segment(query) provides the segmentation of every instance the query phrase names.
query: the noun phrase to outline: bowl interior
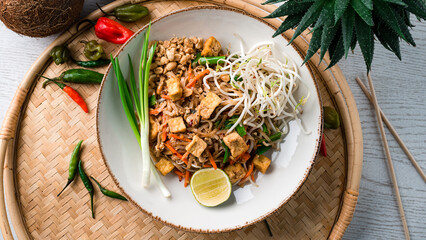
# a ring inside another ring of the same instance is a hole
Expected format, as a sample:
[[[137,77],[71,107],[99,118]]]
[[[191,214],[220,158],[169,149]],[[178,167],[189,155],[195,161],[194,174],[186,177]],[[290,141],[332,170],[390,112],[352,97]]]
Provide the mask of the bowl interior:
[[[174,226],[188,230],[208,232],[221,232],[240,228],[261,220],[277,209],[295,193],[307,177],[316,156],[318,150],[322,121],[321,101],[316,84],[308,68],[301,65],[303,60],[296,50],[281,36],[272,39],[274,29],[258,18],[233,10],[215,7],[197,7],[173,13],[153,22],[150,40],[167,40],[175,36],[197,36],[206,39],[210,36],[215,36],[221,43],[223,47],[232,51],[239,50],[239,41],[233,34],[238,34],[243,39],[245,50],[262,41],[273,42],[281,56],[288,55],[299,67],[300,75],[304,83],[298,90],[296,96],[300,98],[310,92],[310,98],[303,108],[303,113],[300,117],[309,134],[304,134],[296,121],[290,122],[290,132],[281,146],[281,151],[272,153],[273,162],[267,174],[257,177],[258,188],[247,184],[245,188],[236,188],[227,202],[215,208],[202,207],[193,197],[190,188],[185,188],[173,173],[162,178],[171,192],[172,198],[164,198],[156,186],[152,178],[150,188],[143,188],[141,182],[141,158],[140,149],[126,118],[122,106],[114,73],[109,68],[101,87],[97,112],[97,134],[103,157],[115,181],[131,201],[154,217]],[[129,66],[128,55],[133,59],[134,69],[138,69],[143,33],[146,29],[142,29],[123,46],[118,55],[123,73],[127,79]]]

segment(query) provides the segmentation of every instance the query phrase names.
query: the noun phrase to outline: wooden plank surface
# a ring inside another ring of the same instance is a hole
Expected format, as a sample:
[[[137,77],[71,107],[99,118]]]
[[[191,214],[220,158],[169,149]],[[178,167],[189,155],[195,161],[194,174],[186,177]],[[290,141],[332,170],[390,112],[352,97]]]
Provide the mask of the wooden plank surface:
[[[426,170],[426,61],[424,57],[426,53],[426,22],[421,23],[413,18],[415,26],[413,36],[417,44],[415,48],[409,46],[405,43],[401,44],[402,59],[401,63],[393,54],[376,43],[372,75],[376,90],[379,104],[411,151],[423,169]],[[344,239],[402,239],[404,235],[399,218],[397,206],[385,162],[385,158],[374,114],[374,110],[354,80],[357,75],[365,80],[365,67],[360,51],[358,47],[353,54],[339,64],[343,71],[350,85],[357,102],[362,123],[364,139],[364,162],[359,201],[353,219],[346,234]],[[56,36],[38,39],[20,36],[11,31],[0,23],[0,121],[2,121],[16,89],[27,70],[46,47],[54,40]],[[419,176],[392,136],[388,133],[388,138],[399,184],[402,198],[412,239],[426,239],[426,209],[426,185]],[[106,4],[107,0],[100,1],[86,0],[82,16],[86,15],[96,8],[95,3]]]

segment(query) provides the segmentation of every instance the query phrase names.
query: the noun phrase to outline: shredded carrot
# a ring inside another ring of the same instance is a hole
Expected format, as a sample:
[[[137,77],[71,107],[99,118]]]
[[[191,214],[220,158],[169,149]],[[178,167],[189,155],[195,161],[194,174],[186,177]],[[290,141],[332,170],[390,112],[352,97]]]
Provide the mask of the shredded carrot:
[[[167,131],[166,133],[167,128],[167,124],[168,123],[164,124],[162,131],[162,138],[161,138],[163,142],[165,142],[167,138]],[[163,116],[163,122],[167,121],[166,120],[166,116],[164,114]]]
[[[188,72],[188,82],[190,82],[193,76],[192,68],[191,64],[192,66],[191,62],[189,65]]]
[[[207,150],[208,155],[210,162],[214,169],[217,169],[217,166],[211,153]]]
[[[250,176],[250,175],[253,171],[254,167],[254,163],[252,161],[249,169],[246,174],[242,179],[241,181],[242,183],[245,179],[246,181],[246,178]]]
[[[187,187],[189,183],[190,173],[191,172],[187,171],[186,170],[185,175],[184,187]]]
[[[158,115],[160,113],[160,109],[158,108],[156,109],[149,110],[149,114],[152,115]]]
[[[171,100],[172,98],[170,96],[162,94],[161,97],[162,98],[167,100]]]
[[[178,177],[180,182],[181,180],[182,182],[182,180],[184,176],[184,174],[178,170],[174,170],[174,172]]]
[[[174,154],[178,157],[186,164],[188,164],[188,161],[185,159],[187,158],[185,158],[172,147],[169,141],[167,141],[166,143],[165,141],[165,146]]]
[[[213,167],[211,164],[204,164],[203,167],[206,168]]]
[[[191,81],[185,86],[189,88],[194,86],[197,81],[206,75],[210,73],[211,72],[207,69],[205,70],[196,76],[192,79],[191,80]]]
[[[168,134],[169,138],[173,137],[174,138],[188,142],[189,142],[193,141],[185,137],[174,134]]]
[[[252,171],[251,176],[252,181],[255,182],[254,173],[254,171]]]
[[[189,164],[188,158],[189,154],[188,150],[182,157],[183,157],[182,160],[186,163],[188,168],[190,167]]]
[[[250,159],[251,155],[247,152],[246,152],[242,154],[241,157],[242,161],[245,162]]]

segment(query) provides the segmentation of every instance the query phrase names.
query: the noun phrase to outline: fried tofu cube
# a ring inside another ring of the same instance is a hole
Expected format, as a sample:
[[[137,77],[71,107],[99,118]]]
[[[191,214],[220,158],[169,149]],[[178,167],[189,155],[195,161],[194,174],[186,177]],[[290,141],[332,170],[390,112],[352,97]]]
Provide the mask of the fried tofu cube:
[[[206,120],[210,118],[211,115],[217,106],[219,106],[222,100],[221,99],[221,98],[214,93],[212,92],[208,92],[206,96],[200,103],[198,110],[202,118]]]
[[[158,123],[155,122],[153,117],[150,116],[149,119],[149,134],[150,140],[154,140],[156,139],[159,132],[158,127]]]
[[[264,174],[267,170],[271,163],[271,160],[267,157],[263,155],[256,155],[254,159],[253,158],[253,163],[256,168],[257,169]]]
[[[244,140],[238,133],[234,132],[228,135],[223,138],[224,143],[228,146],[231,152],[232,157],[236,158],[248,150],[249,146],[246,144]]]
[[[168,120],[168,124],[169,126],[170,132],[175,133],[184,132],[186,131],[186,127],[184,121],[182,117],[176,117]]]
[[[197,157],[200,157],[201,155],[207,147],[207,143],[199,137],[196,134],[193,138],[193,140],[186,146],[186,150],[192,154]]]
[[[246,175],[246,171],[241,164],[237,163],[237,164],[227,166],[224,170],[225,172],[228,176],[231,182],[231,184],[233,184],[240,180]]]
[[[179,80],[179,78],[173,77],[175,78],[171,78],[166,81],[167,86],[168,94],[172,100],[172,101],[176,101],[182,98],[182,92],[183,92],[181,84]]]
[[[161,158],[160,161],[155,164],[155,166],[161,173],[164,177],[166,175],[174,169],[174,165],[168,160],[164,158]]]
[[[214,56],[218,56],[220,51],[221,51],[221,45],[219,41],[215,38],[212,36],[205,41],[203,49],[201,53],[201,56],[205,56],[209,57]]]

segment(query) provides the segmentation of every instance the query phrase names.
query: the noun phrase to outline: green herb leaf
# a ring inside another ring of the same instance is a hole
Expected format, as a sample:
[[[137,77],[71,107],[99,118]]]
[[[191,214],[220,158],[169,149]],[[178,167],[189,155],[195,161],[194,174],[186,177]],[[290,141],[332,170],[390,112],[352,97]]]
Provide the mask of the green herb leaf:
[[[266,152],[270,149],[271,149],[271,146],[266,146],[262,145],[258,147],[256,151],[256,154],[260,155],[265,153]]]
[[[262,130],[264,133],[269,134],[269,132],[265,123],[263,124],[262,125]]]
[[[272,142],[276,141],[280,139],[281,139],[282,133],[280,132],[278,132],[270,136],[269,137],[271,141]],[[261,139],[257,142],[260,143],[264,142],[267,140],[265,139]]]
[[[224,150],[224,156],[223,163],[226,163],[228,161],[230,153],[230,149],[226,145],[222,139],[221,141],[221,145],[223,146]]]
[[[392,3],[406,7],[409,6],[401,0],[383,0],[386,2]]]
[[[347,8],[342,17],[342,22],[341,20],[342,26],[342,33],[343,37],[344,53],[345,57],[347,57],[351,43],[353,37],[354,29],[355,18],[355,14],[351,6]]]
[[[342,16],[347,8],[350,1],[351,0],[335,0],[334,9],[334,20],[336,24],[338,21]]]
[[[326,0],[317,0],[311,6],[302,18],[291,40],[290,40],[289,44],[293,42],[307,27],[314,23],[320,14]]]
[[[340,36],[336,44],[334,43],[332,43],[332,51],[330,51],[330,57],[331,59],[329,64],[327,68],[328,69],[332,67],[343,57],[345,52],[343,42],[343,35],[340,35]]]
[[[242,137],[246,135],[247,134],[245,128],[240,124],[238,124],[235,129],[236,129],[237,133]]]
[[[237,121],[239,117],[239,115],[235,115],[225,121],[225,123],[223,129],[230,129]]]
[[[290,15],[291,14],[297,14],[305,11],[313,4],[309,3],[301,3],[298,1],[287,1],[276,9],[276,10],[269,15],[263,18],[273,18]]]
[[[239,74],[236,74],[234,77],[234,81],[238,81],[239,82],[243,80],[242,76],[241,78]]]
[[[373,0],[360,0],[369,10],[373,10]]]
[[[157,101],[156,96],[155,95],[151,95],[149,98],[149,106],[151,107],[155,105]]]
[[[358,14],[361,19],[370,26],[372,26],[374,25],[372,15],[372,11],[365,6],[360,0],[351,0],[351,5],[353,8]]]
[[[374,40],[372,31],[370,26],[368,26],[365,22],[361,20],[359,16],[356,16],[357,20],[358,18],[357,24],[355,24],[356,35],[367,67],[367,72],[369,72],[371,68],[372,58],[373,60],[374,46]]]
[[[303,17],[303,15],[301,14],[299,14],[295,15],[288,15],[284,21],[273,35],[273,37],[275,37],[286,31],[291,28],[295,28],[299,22],[300,22]]]
[[[303,64],[302,62],[302,66],[304,64],[317,52],[321,45],[321,42],[322,28],[320,28],[313,32],[313,33],[309,46],[309,48],[306,55]]]

